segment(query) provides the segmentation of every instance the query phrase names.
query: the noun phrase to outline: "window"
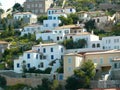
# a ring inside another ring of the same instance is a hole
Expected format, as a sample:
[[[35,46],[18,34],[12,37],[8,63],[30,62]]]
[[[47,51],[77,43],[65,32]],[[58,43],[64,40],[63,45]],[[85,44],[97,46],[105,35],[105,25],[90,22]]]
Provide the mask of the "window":
[[[67,39],[67,37],[64,38]]]
[[[63,55],[61,55],[61,60],[63,60]]]
[[[52,11],[52,15],[54,12],[55,11]]]
[[[114,63],[114,68],[117,68],[117,63]]]
[[[70,36],[70,39],[72,39],[72,36]]]
[[[38,68],[40,68],[40,65],[38,65]]]
[[[38,49],[38,52],[40,52],[40,49]]]
[[[95,48],[95,44],[92,44],[92,48]]]
[[[30,68],[30,63],[29,64],[28,62],[27,67]]]
[[[116,39],[114,39],[114,43],[116,43]]]
[[[56,27],[57,26],[55,22],[53,25],[53,27]]]
[[[48,14],[51,14],[51,11],[48,11]]]
[[[100,44],[98,42],[97,47],[100,47]]]
[[[51,20],[52,18],[52,16],[49,16],[48,19]]]
[[[51,55],[51,59],[54,59],[54,55]]]
[[[99,17],[97,20],[97,23],[101,22],[100,21]]]
[[[112,58],[109,58],[109,63],[113,62],[112,61]]]
[[[43,53],[46,53],[46,49],[44,47],[43,49]]]
[[[68,34],[70,32],[67,30],[65,30],[65,34]]]
[[[51,52],[53,52],[53,48],[51,48]]]
[[[112,40],[109,40],[109,44],[111,41]]]
[[[43,59],[42,55],[40,55],[40,59]]]
[[[57,37],[57,40],[59,40],[59,37]]]
[[[94,63],[97,63],[97,59],[94,59]]]
[[[38,53],[36,56],[36,59],[38,59]]]
[[[61,33],[61,31],[58,32]]]
[[[20,66],[19,62],[18,64],[17,62],[17,68],[21,67]]]
[[[42,7],[42,4],[39,4],[39,7]]]
[[[45,27],[48,27],[48,24],[45,24]]]
[[[72,61],[72,58],[70,56],[68,59],[68,60],[69,65]]]
[[[56,18],[57,17],[52,18],[55,20]]]
[[[50,36],[48,36],[48,40],[50,40]]]
[[[103,58],[100,58],[100,64],[103,64]]]
[[[68,67],[68,72],[71,72],[72,70],[72,68],[70,67]]]
[[[30,59],[30,54],[27,54],[27,59]]]
[[[117,39],[117,42],[119,42],[119,39]]]
[[[43,62],[41,62],[40,65],[41,68],[45,67],[44,66]]]
[[[63,48],[61,48],[61,52],[63,52]]]

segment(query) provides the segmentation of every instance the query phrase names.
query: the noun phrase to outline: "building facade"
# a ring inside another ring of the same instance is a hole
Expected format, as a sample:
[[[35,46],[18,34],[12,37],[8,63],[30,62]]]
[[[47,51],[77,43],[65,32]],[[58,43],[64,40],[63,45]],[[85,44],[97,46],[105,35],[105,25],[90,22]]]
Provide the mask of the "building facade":
[[[67,18],[67,14],[74,13],[77,11],[73,8],[49,8],[47,12],[48,19],[43,21],[43,29],[47,30],[51,30],[55,28],[56,27],[58,27],[61,22],[59,18],[61,16],[63,16]]]
[[[73,53],[69,53],[69,54],[64,55],[64,79],[66,79],[70,76],[74,74],[74,70],[80,67],[84,61],[83,62],[83,58],[82,55]]]
[[[39,45],[36,45],[32,47],[32,50],[27,51],[23,53],[23,56],[20,56],[19,59],[15,60],[14,61],[14,71],[18,73],[22,73],[23,67],[22,69],[23,63],[24,62],[25,64],[27,69],[34,67],[37,69],[44,70],[49,67],[52,68],[51,74],[52,73],[54,73],[57,69],[58,67],[59,69],[60,64],[60,60],[62,60],[64,53],[65,50],[63,46],[55,43],[51,43],[45,44],[40,43]]]
[[[38,15],[44,14],[47,13],[47,9],[50,8],[50,7],[53,2],[53,0],[26,0],[24,3],[24,7],[26,11],[30,11],[35,14]]]
[[[76,54],[71,54],[73,55],[68,54],[64,55],[64,64],[65,62],[64,67],[64,79],[66,79],[70,76],[73,75],[74,71],[74,69],[80,68],[80,66],[76,65],[82,62],[84,62],[88,60],[92,60],[92,61],[94,64],[96,68],[96,70],[101,70],[105,71],[103,70],[109,71],[111,67],[111,63],[113,59],[118,58],[120,57],[119,54],[120,56],[120,50],[111,50],[107,51],[98,51],[90,52],[84,53],[86,52],[81,53],[83,52],[77,53],[77,55],[80,55],[81,59],[80,61],[77,61],[77,64],[75,64],[77,59],[76,56]],[[70,57],[75,58],[70,60],[72,60],[70,64],[69,65],[69,60],[67,59],[72,58]],[[67,69],[69,69],[67,68],[71,67],[71,70],[68,71]],[[119,68],[119,65],[118,66]]]
[[[37,23],[37,15],[34,14],[30,12],[21,12],[19,13],[15,13],[13,16],[13,17],[15,21],[20,20],[21,20],[25,23],[30,24]]]
[[[25,35],[26,34],[30,34],[28,33],[32,34],[36,34],[41,31],[41,25],[35,24],[30,24],[32,25],[25,26],[21,32],[21,36]]]

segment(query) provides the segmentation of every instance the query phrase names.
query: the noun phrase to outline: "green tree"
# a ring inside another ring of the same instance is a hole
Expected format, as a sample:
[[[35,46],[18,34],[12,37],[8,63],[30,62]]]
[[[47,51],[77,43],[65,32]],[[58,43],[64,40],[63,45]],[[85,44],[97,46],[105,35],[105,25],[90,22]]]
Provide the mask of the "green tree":
[[[85,27],[89,32],[94,29],[96,29],[95,25],[95,21],[94,20],[90,20],[85,23]]]
[[[13,7],[13,12],[16,11],[23,12],[24,10],[24,8],[20,5],[22,4],[16,3],[15,3]]]
[[[59,23],[60,26],[73,24],[73,22],[72,18],[67,18],[63,16],[60,16],[59,18],[61,21],[60,25]]]
[[[4,10],[2,9],[0,9],[0,15],[4,13]]]
[[[38,22],[42,24],[43,22],[43,20],[47,20],[48,17],[45,15],[41,15],[43,16],[38,16],[38,19],[37,17]]]
[[[73,49],[74,48],[74,44],[73,39],[66,39],[68,40],[64,40],[62,44],[67,48],[65,49]]]
[[[67,82],[66,86],[65,86],[67,90],[75,90],[81,88],[89,88],[90,82],[90,80],[94,78],[95,74],[95,69],[94,64],[91,60],[87,60],[89,61],[84,62],[80,68],[75,70],[74,73],[74,75],[68,78],[66,81]]]
[[[73,22],[73,24],[77,24],[77,22],[79,19],[77,13],[72,13],[68,15],[68,18],[72,18]]]
[[[117,23],[117,24],[113,26],[112,30],[112,34],[118,36],[120,36],[120,23]]]
[[[28,90],[30,89],[31,90],[31,87],[27,85],[23,84],[15,84],[17,85],[9,86],[5,89],[8,90],[25,90],[23,89]]]

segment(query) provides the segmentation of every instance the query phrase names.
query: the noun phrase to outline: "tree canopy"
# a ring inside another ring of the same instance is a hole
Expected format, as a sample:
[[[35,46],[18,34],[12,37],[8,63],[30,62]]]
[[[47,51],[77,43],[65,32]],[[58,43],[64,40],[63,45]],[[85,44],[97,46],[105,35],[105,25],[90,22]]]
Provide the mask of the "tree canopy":
[[[13,12],[16,11],[23,12],[24,10],[24,8],[20,5],[22,4],[16,3],[15,3],[13,7]]]
[[[84,62],[80,68],[75,70],[74,73],[74,75],[68,78],[66,81],[67,82],[66,86],[65,86],[67,90],[75,90],[81,88],[89,88],[90,82],[90,80],[94,78],[95,74],[95,69],[94,64],[91,60],[87,60],[89,61]]]

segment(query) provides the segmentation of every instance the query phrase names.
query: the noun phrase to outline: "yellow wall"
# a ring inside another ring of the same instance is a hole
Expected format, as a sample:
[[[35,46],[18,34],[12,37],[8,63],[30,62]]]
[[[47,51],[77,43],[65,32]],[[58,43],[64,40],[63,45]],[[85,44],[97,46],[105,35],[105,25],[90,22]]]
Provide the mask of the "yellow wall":
[[[64,58],[64,79],[66,79],[70,76],[74,74],[74,70],[79,67],[80,67],[83,62],[83,61],[87,60],[91,60],[95,63],[97,64],[94,64],[98,66],[95,68],[100,69],[101,69],[101,67],[105,69],[106,67],[108,71],[108,69],[109,69],[111,65],[110,60],[111,59],[112,60],[114,58],[120,57],[120,52],[114,52],[114,50],[111,54],[111,52],[100,53],[102,52],[98,53],[100,52],[94,53],[96,52],[88,54],[87,52],[84,56],[78,56],[78,53],[77,55],[73,54],[75,55],[71,54],[73,55],[65,55]],[[68,58],[71,57],[72,61],[71,59],[71,63],[68,62]],[[68,70],[69,67],[71,67],[71,71]],[[102,63],[100,60],[102,57]]]
[[[70,76],[74,74],[74,70],[79,67],[80,67],[83,61],[82,57],[81,56],[77,56],[71,55],[72,56],[66,55],[64,57],[64,79],[66,79]],[[67,59],[71,58],[71,62],[69,62],[69,60]],[[70,71],[70,69],[71,69],[71,70]]]
[[[90,54],[92,55],[88,54],[88,56],[86,53],[85,58],[85,60],[91,59],[89,60],[92,60],[95,64],[96,62],[98,67],[96,68],[98,68],[106,66],[111,66],[110,61],[110,57],[112,59],[118,57],[120,57],[120,52],[116,53],[110,53],[96,54]],[[102,58],[103,59],[102,64],[100,60],[100,59]],[[96,60],[95,61],[95,59],[96,59]]]

